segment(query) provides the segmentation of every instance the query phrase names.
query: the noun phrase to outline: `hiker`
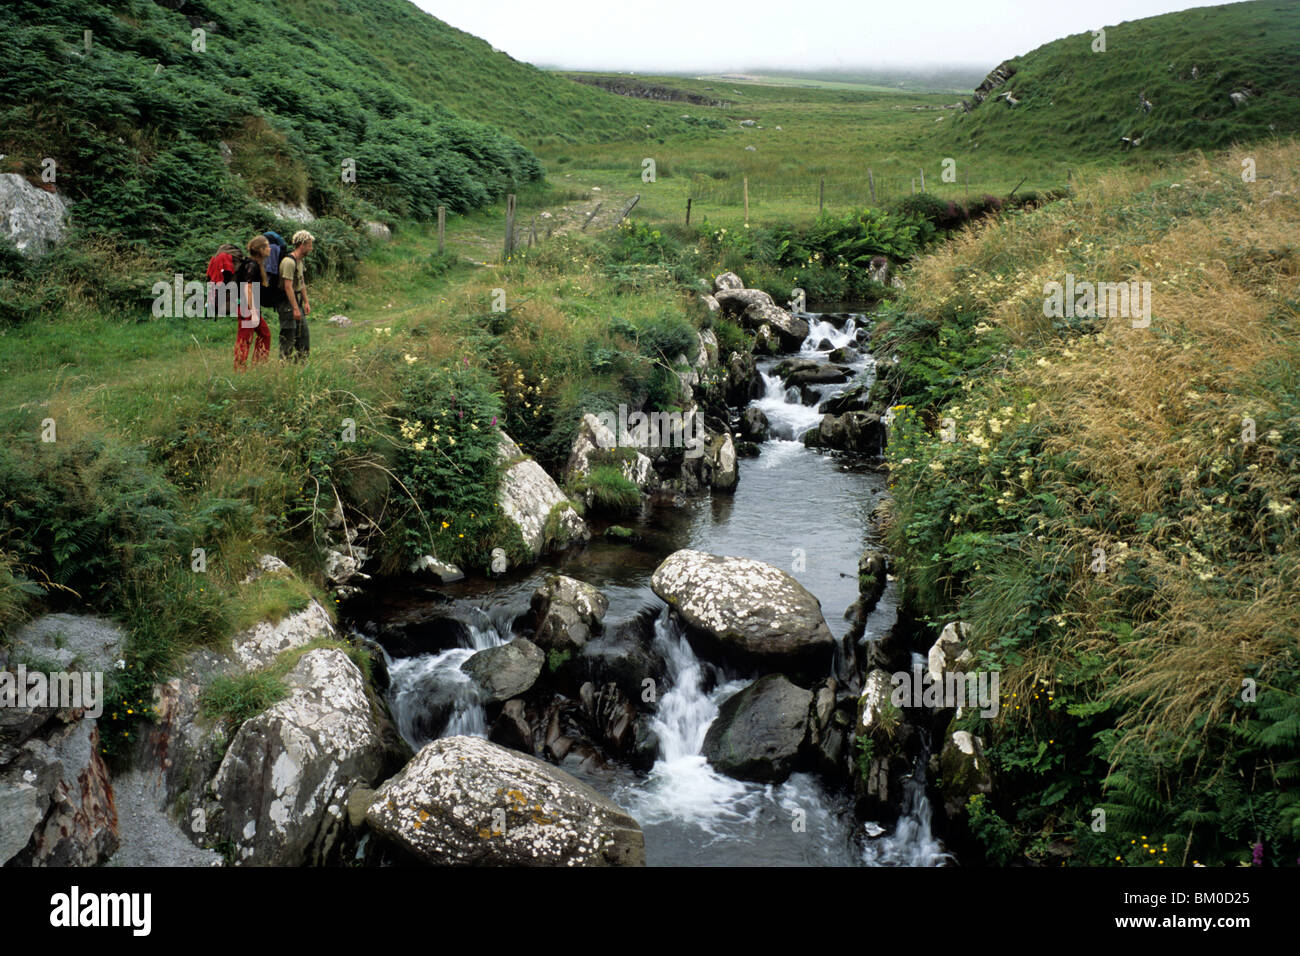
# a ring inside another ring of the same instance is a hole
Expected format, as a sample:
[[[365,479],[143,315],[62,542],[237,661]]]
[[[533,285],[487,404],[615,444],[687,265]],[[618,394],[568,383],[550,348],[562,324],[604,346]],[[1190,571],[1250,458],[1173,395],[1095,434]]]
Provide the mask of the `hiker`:
[[[303,275],[305,257],[312,251],[314,240],[312,234],[305,230],[300,230],[292,236],[293,251],[282,258],[279,264],[279,272],[285,299],[277,307],[280,323],[280,353],[283,360],[292,356],[296,360],[305,359],[309,351],[309,335],[307,321],[311,308]]]
[[[243,255],[238,246],[228,243],[222,243],[209,261],[206,273],[208,281],[208,318],[213,318],[235,316],[238,292],[233,284],[236,272],[243,260]]]
[[[272,305],[267,300],[270,296],[271,280],[267,274],[266,263],[271,251],[271,245],[265,236],[257,235],[248,244],[249,256],[243,262],[236,273],[241,303],[239,323],[235,347],[235,369],[239,370],[246,367],[250,343],[256,337],[253,361],[255,365],[269,356],[271,335],[263,310]]]

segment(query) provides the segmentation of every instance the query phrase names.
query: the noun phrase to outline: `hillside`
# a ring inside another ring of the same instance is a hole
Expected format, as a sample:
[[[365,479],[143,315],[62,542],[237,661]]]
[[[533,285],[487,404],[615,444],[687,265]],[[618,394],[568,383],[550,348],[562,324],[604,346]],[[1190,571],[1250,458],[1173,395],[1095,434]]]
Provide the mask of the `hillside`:
[[[519,63],[400,0],[307,0],[271,5],[245,0],[218,3],[136,0],[18,0],[0,9],[0,168],[39,184],[47,167],[55,174],[48,187],[73,203],[78,237],[49,264],[72,278],[99,274],[143,276],[163,268],[195,269],[220,241],[268,227],[294,228],[255,203],[306,205],[320,220],[314,230],[331,240],[322,247],[321,264],[353,267],[359,254],[360,225],[366,220],[429,219],[441,203],[458,212],[484,205],[543,174],[538,159],[508,133],[552,138],[647,135],[647,123],[674,109],[606,94]],[[125,281],[119,301],[129,302],[134,286]],[[92,250],[92,262],[64,262]],[[355,182],[344,177],[349,160],[355,162]],[[10,262],[1,272],[24,272],[21,263]]]
[[[993,148],[1001,151],[1071,153],[1117,152],[1127,147],[1125,136],[1143,151],[1221,148],[1274,133],[1284,134],[1300,130],[1300,4],[1260,0],[1177,12],[1105,27],[1105,52],[1093,52],[1094,34],[1082,33],[1059,39],[1000,65],[990,76],[985,98],[970,98],[971,112],[957,115],[938,132],[937,143],[950,148]],[[1233,93],[1247,93],[1240,105],[1234,102]],[[1148,111],[1140,106],[1140,95],[1150,104]]]

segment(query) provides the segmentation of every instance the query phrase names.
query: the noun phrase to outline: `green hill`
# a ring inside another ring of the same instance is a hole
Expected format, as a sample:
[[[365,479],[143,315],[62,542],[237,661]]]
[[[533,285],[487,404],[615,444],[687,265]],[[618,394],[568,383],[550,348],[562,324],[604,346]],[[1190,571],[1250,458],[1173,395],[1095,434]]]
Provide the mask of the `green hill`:
[[[1141,150],[1213,149],[1300,129],[1300,4],[1287,0],[1260,0],[1190,10],[1105,26],[1105,52],[1094,52],[1094,33],[1083,33],[1059,39],[999,65],[1010,78],[993,84],[986,97],[937,133],[937,142],[951,148],[978,146],[1005,151],[1094,154],[1126,149],[1125,136]],[[1242,104],[1234,103],[1232,93],[1247,93]],[[1139,105],[1142,94],[1151,107],[1147,111]]]
[[[257,203],[307,204],[321,220],[312,230],[329,238],[319,259],[324,266],[356,262],[361,224],[368,219],[432,218],[440,203],[456,211],[478,207],[543,174],[539,161],[515,136],[541,141],[660,135],[683,124],[673,106],[632,101],[523,65],[401,0],[213,0],[8,0],[0,9],[0,166],[38,183],[46,158],[56,161],[54,188],[73,203],[76,238],[49,265],[95,250],[94,262],[62,263],[65,273],[142,274],[173,266],[191,271],[222,240],[243,238],[266,226],[292,227]],[[0,249],[0,279],[26,268]],[[343,175],[350,159],[355,165],[355,182]]]

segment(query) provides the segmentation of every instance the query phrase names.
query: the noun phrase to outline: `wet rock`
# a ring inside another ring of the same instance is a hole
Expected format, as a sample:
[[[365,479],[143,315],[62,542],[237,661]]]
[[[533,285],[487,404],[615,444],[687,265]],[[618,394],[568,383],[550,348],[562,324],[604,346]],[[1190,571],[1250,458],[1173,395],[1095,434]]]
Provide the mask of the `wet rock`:
[[[804,434],[803,441],[807,447],[817,447],[868,455],[879,455],[883,453],[884,443],[884,428],[879,415],[865,412],[847,412],[840,415],[824,415],[820,423]]]
[[[380,787],[366,817],[374,831],[426,863],[437,865],[568,866],[645,865],[644,837],[637,822],[613,802],[565,772],[539,760],[477,738],[459,736],[441,739],[426,745],[403,771]]]
[[[775,373],[780,376],[787,386],[799,387],[847,382],[853,371],[847,367],[823,363],[814,359],[795,358],[782,361],[774,367]]]
[[[821,413],[837,416],[852,411],[865,411],[869,409],[868,398],[869,388],[864,384],[858,384],[850,387],[844,391],[822,402],[818,409]]]
[[[534,757],[535,754],[532,728],[528,720],[524,701],[517,699],[506,701],[489,733],[489,741]]]
[[[875,607],[884,591],[887,582],[888,564],[887,556],[879,551],[869,549],[862,554],[859,560],[858,567],[860,602],[864,613],[870,613]]]
[[[849,364],[855,361],[859,358],[857,351],[849,347],[840,347],[831,350],[827,360],[831,363],[840,364]]]
[[[834,642],[817,599],[785,571],[748,558],[722,557],[684,548],[667,557],[653,573],[652,586],[657,594],[677,611],[704,652],[742,667],[790,673],[809,671],[822,675],[829,670]]]
[[[238,862],[253,865],[295,865],[328,862],[346,811],[348,793],[357,785],[373,786],[384,767],[387,755],[363,674],[342,650],[326,648],[307,652],[285,678],[290,696],[240,726],[212,782],[213,803],[208,813],[209,833],[235,844]]]
[[[601,632],[603,619],[608,609],[608,600],[596,587],[563,575],[556,575],[549,578],[532,596],[530,605],[535,623],[534,643],[545,650],[571,651],[580,649],[594,636]]]
[[[461,664],[461,670],[473,678],[482,692],[484,702],[489,704],[502,702],[526,694],[536,682],[546,661],[545,653],[535,643],[523,638],[518,638],[506,644],[480,651]]]
[[[782,675],[770,673],[722,702],[717,717],[708,729],[701,751],[712,766],[720,772],[738,779],[775,783],[782,782],[798,767],[803,746],[808,736],[810,707],[813,699],[812,693],[792,683]]]
[[[598,686],[613,683],[633,702],[642,705],[652,704],[657,697],[657,688],[664,682],[665,662],[655,651],[649,636],[643,633],[643,624],[639,619],[633,619],[618,626],[616,630],[586,644],[576,662],[576,672],[581,680],[591,681]],[[648,690],[651,700],[645,700]]]
[[[711,472],[710,487],[716,491],[733,491],[737,485],[739,476],[737,455],[732,437],[729,433],[713,436],[708,447],[711,463]]]
[[[742,438],[752,441],[759,442],[766,440],[770,425],[767,417],[761,409],[756,406],[748,406],[741,415],[740,428],[740,434]]]
[[[825,351],[829,352],[835,349],[834,343],[828,338],[822,338],[817,345],[817,351]]]

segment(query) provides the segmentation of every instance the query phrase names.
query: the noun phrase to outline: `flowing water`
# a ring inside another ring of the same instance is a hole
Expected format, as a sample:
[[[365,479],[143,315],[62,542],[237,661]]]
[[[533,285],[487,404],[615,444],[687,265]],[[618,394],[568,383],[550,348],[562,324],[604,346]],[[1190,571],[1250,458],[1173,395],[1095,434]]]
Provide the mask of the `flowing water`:
[[[887,492],[886,481],[870,465],[809,450],[797,439],[822,416],[771,373],[777,359],[760,361],[764,393],[754,402],[768,417],[771,433],[757,458],[740,460],[740,481],[734,494],[685,499],[647,509],[637,521],[623,521],[643,538],[635,547],[594,537],[590,545],[499,581],[465,581],[440,589],[453,599],[444,610],[465,624],[463,647],[390,660],[390,702],[402,735],[416,748],[435,737],[459,734],[487,735],[487,723],[473,686],[459,666],[476,651],[511,640],[511,622],[527,610],[530,596],[548,575],[561,571],[599,587],[610,600],[606,629],[651,607],[659,609],[653,639],[667,666],[667,682],[652,723],[661,743],[658,758],[648,775],[614,764],[564,767],[629,810],[643,828],[650,865],[934,865],[946,859],[931,833],[922,762],[906,788],[904,814],[890,833],[856,823],[847,797],[827,792],[815,776],[797,773],[781,785],[746,784],[714,772],[699,751],[720,702],[748,682],[731,680],[696,655],[649,586],[650,575],[665,556],[680,548],[758,559],[787,570],[819,599],[832,634],[842,642],[850,627],[843,614],[858,595],[857,562],[863,548],[874,541],[870,513]],[[836,348],[855,343],[860,316],[839,322],[810,314],[810,333],[800,357],[825,358],[824,339]],[[866,640],[879,639],[894,625],[896,604],[892,581],[867,623]],[[864,353],[853,364],[856,382],[872,381],[874,361]],[[834,385],[815,388],[817,403],[849,386]]]

